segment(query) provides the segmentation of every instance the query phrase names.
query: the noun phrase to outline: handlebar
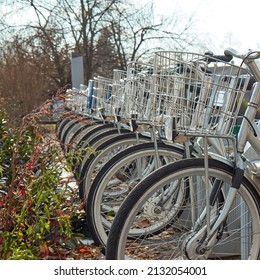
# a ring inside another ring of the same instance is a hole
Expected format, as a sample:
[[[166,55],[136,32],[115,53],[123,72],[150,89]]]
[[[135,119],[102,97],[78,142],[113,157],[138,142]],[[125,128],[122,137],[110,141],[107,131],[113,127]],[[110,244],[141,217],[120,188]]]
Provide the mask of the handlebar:
[[[224,55],[215,55],[211,52],[207,51],[209,52],[206,52],[205,54],[207,57],[208,64],[209,63],[218,61],[229,62],[233,59],[233,55],[229,53],[224,53]]]
[[[247,66],[250,71],[251,75],[253,75],[253,79],[252,77],[251,80],[249,87],[251,87],[253,83],[253,81],[259,81],[260,83],[260,69],[256,63],[255,60],[259,58],[260,58],[260,51],[255,51],[249,50],[246,54],[242,54],[238,52],[232,48],[227,48],[224,52],[224,56],[214,55],[210,52],[206,52],[205,55],[209,58],[208,63],[213,62],[217,60],[220,61],[227,62],[231,61],[233,57],[238,58],[242,60],[241,65],[241,67],[243,63]]]
[[[246,59],[250,60],[254,60],[260,58],[260,51],[255,51],[249,50],[248,53],[244,54],[241,54],[239,53],[235,50],[231,48],[229,48],[224,51],[225,56],[226,55],[230,55],[234,57],[239,58],[243,60]]]
[[[235,50],[231,48],[229,48],[225,50],[224,53],[229,55],[233,55],[234,57],[242,59],[242,61],[241,66],[243,62],[246,66],[247,66],[250,71],[250,72],[256,80],[256,81],[260,82],[260,70],[255,60],[259,58],[260,58],[260,51],[255,51],[249,50],[249,52],[245,54],[241,54],[239,53]]]
[[[247,65],[248,65],[250,69],[253,74],[254,75],[250,77],[248,84],[247,89],[248,90],[252,89],[253,84],[260,79],[257,79],[257,75],[255,73],[259,72],[258,68],[255,67],[257,66],[250,65],[250,66],[247,64],[252,64],[252,61],[258,58],[260,58],[260,51],[250,51],[246,54],[240,54],[235,50],[231,48],[229,48],[224,51],[224,55],[214,55],[212,52],[208,51],[203,54],[207,56],[207,62],[209,63],[218,61],[229,62],[233,59],[233,57],[242,59],[245,63]]]

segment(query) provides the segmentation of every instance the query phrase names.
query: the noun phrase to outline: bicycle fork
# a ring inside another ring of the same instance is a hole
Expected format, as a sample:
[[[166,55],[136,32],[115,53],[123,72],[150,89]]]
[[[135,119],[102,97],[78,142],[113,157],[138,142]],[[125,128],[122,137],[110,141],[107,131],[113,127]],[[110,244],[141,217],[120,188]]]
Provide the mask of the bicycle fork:
[[[207,259],[216,243],[218,242],[221,230],[223,230],[223,226],[225,225],[226,219],[230,211],[235,198],[243,179],[245,169],[243,159],[239,154],[238,158],[237,156],[235,173],[232,179],[232,182],[227,194],[222,200],[221,204],[216,206],[217,200],[222,191],[222,181],[215,178],[213,185],[210,193],[210,184],[208,170],[208,156],[206,150],[206,144],[204,148],[205,168],[205,176],[206,198],[206,206],[200,215],[195,224],[192,233],[185,239],[183,251],[184,249],[186,256],[190,259]],[[212,214],[213,207],[220,207],[220,209],[218,209],[217,214]]]

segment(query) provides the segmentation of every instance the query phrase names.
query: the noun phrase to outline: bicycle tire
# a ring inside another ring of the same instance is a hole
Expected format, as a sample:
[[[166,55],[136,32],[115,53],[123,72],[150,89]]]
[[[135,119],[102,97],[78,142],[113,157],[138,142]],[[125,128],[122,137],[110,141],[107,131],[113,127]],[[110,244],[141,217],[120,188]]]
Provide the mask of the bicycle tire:
[[[64,130],[61,136],[61,143],[62,141],[63,145],[66,145],[66,140],[70,135],[71,134],[75,133],[74,132],[75,127],[82,124],[85,121],[77,118],[75,120],[68,123],[64,128]],[[98,123],[92,120],[88,120],[87,122],[87,126],[86,126],[85,130],[90,130],[94,128],[94,127],[101,126],[104,124],[102,123]]]
[[[57,123],[56,128],[56,134],[58,139],[60,139],[62,131],[64,127],[71,119],[71,117],[65,117],[65,118],[61,120],[61,121]]]
[[[91,142],[93,145],[95,137],[100,136],[102,137],[102,133],[113,130],[115,131],[115,127],[114,124],[97,124],[99,125],[94,125],[86,128],[79,136],[79,139],[76,139],[67,146],[67,147],[71,147],[75,151],[81,152],[91,147]],[[79,162],[77,158],[73,159],[74,167],[77,166],[77,172],[80,172],[80,166],[81,162],[80,160]],[[71,148],[67,150],[71,150]]]
[[[63,143],[65,147],[65,152],[69,152],[68,151],[70,147],[69,144],[81,133],[86,129],[94,124],[91,123],[79,122],[76,124],[72,126],[70,130],[64,138]]]
[[[100,133],[103,131],[111,130],[112,129],[116,129],[115,124],[109,123],[105,123],[107,124],[93,124],[92,126],[88,127],[79,134],[78,137],[77,137],[70,142],[70,146],[77,149],[79,148],[83,148],[85,143],[87,146],[89,142],[89,141],[99,133]]]
[[[183,233],[177,230],[177,223],[181,221],[176,221],[176,225],[172,224],[172,232],[167,236],[154,236],[154,241],[150,238],[132,241],[128,239],[128,233],[130,229],[141,214],[142,208],[148,201],[150,197],[164,185],[177,180],[194,177],[205,174],[204,163],[204,159],[199,158],[197,159],[187,159],[179,162],[166,165],[157,170],[140,182],[132,192],[128,196],[123,203],[115,218],[109,233],[106,254],[106,258],[110,260],[131,258],[135,259],[187,259],[186,248],[187,235],[190,229],[186,223],[187,230]],[[259,259],[260,238],[260,222],[259,218],[260,206],[259,192],[253,184],[244,177],[239,190],[235,203],[239,203],[239,199],[243,202],[242,206],[234,204],[232,210],[226,220],[226,225],[219,239],[208,258],[217,259],[233,259],[237,258],[248,259]],[[221,179],[225,183],[222,188],[230,186],[234,172],[234,168],[220,161],[209,159],[209,166],[208,171],[210,176]],[[251,223],[245,223],[246,229],[242,225],[243,219],[248,219]],[[158,245],[154,251],[152,247],[152,243]],[[140,244],[146,244],[146,251]],[[238,217],[239,209],[243,215]],[[166,246],[163,241],[168,238]],[[243,207],[244,211],[242,211],[238,206]],[[184,223],[183,228],[186,228]],[[146,230],[144,226],[143,231]]]
[[[128,133],[124,133],[116,136],[105,141],[101,144],[95,148],[96,152],[91,154],[83,159],[80,166],[80,170],[78,170],[79,176],[79,195],[80,199],[86,199],[91,183],[90,182],[91,179],[96,170],[100,169],[102,165],[102,162],[104,162],[104,158],[114,150],[117,152],[121,149],[125,149],[125,148],[139,143],[150,142],[151,140],[148,136],[138,135],[132,132]]]
[[[95,243],[104,247],[106,246],[107,236],[107,231],[110,227],[112,218],[117,209],[127,195],[138,181],[156,167],[153,160],[156,155],[154,143],[145,143],[130,147],[110,159],[100,170],[96,176],[90,188],[86,203],[86,211],[88,228]],[[183,150],[179,147],[172,145],[168,145],[161,142],[157,143],[158,154],[162,160],[167,160],[170,162],[183,157]],[[102,208],[108,208],[102,213]],[[184,194],[183,201],[186,199]],[[125,178],[129,181],[126,183]],[[113,200],[114,196],[117,199]]]
[[[63,127],[60,133],[60,137],[59,138],[62,144],[63,144],[64,138],[64,136],[65,138],[68,132],[73,126],[79,122],[80,121],[76,118],[78,117],[73,117],[75,118],[71,118]]]
[[[80,177],[82,163],[92,155],[97,153],[97,147],[101,145],[103,143],[112,138],[114,138],[120,134],[129,133],[129,130],[123,129],[120,130],[116,129],[111,129],[103,131],[104,130],[102,130],[93,136],[92,135],[90,140],[85,142],[85,144],[82,144],[81,151],[81,153],[80,160],[74,159],[73,162],[74,165],[72,167],[75,172],[76,177],[80,180],[81,176]],[[85,148],[87,148],[90,147],[91,149],[90,151],[86,151]],[[69,142],[67,152],[71,149],[69,149],[70,144]]]

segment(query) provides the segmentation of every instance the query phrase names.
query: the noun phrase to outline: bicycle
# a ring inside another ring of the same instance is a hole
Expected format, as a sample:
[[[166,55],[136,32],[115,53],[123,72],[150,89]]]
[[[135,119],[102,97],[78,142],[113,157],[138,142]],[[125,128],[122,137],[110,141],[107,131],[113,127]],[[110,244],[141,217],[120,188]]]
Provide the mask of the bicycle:
[[[81,115],[74,114],[60,123],[57,132],[58,137],[61,141],[65,152],[69,152],[71,148],[83,150],[91,145],[91,150],[96,149],[95,155],[87,153],[82,155],[82,159],[79,163],[75,161],[75,174],[79,182],[79,190],[80,198],[84,200],[85,194],[85,179],[89,181],[92,176],[89,172],[93,173],[93,169],[97,170],[101,165],[101,161],[106,160],[114,154],[113,149],[116,153],[121,149],[123,149],[130,145],[150,141],[149,135],[144,136],[137,131],[131,130],[127,124],[129,119],[125,117],[126,113],[124,106],[124,86],[124,81],[125,71],[114,70],[114,78],[112,90],[113,95],[107,94],[107,79],[98,77],[95,81],[96,83],[95,89],[97,93],[91,95],[93,101],[87,102],[89,109],[95,114]],[[111,87],[111,80],[108,85]],[[72,104],[71,107],[78,107]],[[122,123],[122,119],[127,119]],[[91,164],[95,162],[95,167]],[[102,97],[104,94],[106,97]],[[120,123],[118,119],[120,117]],[[126,134],[124,137],[122,134]]]
[[[250,52],[242,55],[229,48],[225,53],[234,57],[242,59],[242,63],[247,66],[250,74],[256,81],[248,104],[237,137],[230,135],[242,97],[233,101],[235,112],[231,109],[227,117],[220,114],[212,107],[208,106],[212,96],[212,88],[207,102],[198,102],[194,99],[194,103],[189,104],[200,109],[189,114],[181,114],[189,111],[188,103],[191,99],[182,99],[172,106],[171,133],[180,139],[186,139],[193,136],[201,136],[204,141],[203,157],[186,159],[160,167],[142,180],[130,193],[123,202],[114,219],[108,238],[106,252],[106,259],[125,259],[129,258],[144,259],[234,259],[260,259],[260,192],[259,185],[260,129],[254,121],[260,99],[260,72],[255,61],[260,56],[260,52]],[[234,155],[233,159],[224,157],[215,153],[208,153],[207,140],[212,137],[227,137],[233,140]],[[244,149],[247,143],[250,143],[251,147],[258,156],[258,161],[252,162],[243,155]],[[187,197],[180,194],[186,190],[190,193],[188,199],[179,201],[179,197]],[[229,93],[236,98],[238,89],[237,84]],[[228,123],[227,130],[222,130],[217,129]],[[215,127],[214,132],[208,124],[213,122]],[[226,75],[226,79],[230,81],[232,75]],[[213,119],[219,117],[221,125]],[[237,75],[235,79],[239,80],[241,76]],[[179,217],[175,213],[180,213]]]
[[[96,243],[106,247],[107,235],[115,215],[120,205],[127,195],[130,190],[145,176],[158,167],[158,163],[155,162],[158,161],[160,165],[181,159],[184,155],[185,149],[182,145],[178,145],[163,141],[166,143],[162,142],[139,145],[128,149],[118,154],[106,163],[106,164],[99,172],[89,188],[89,197],[86,204],[86,209],[88,223],[92,236]],[[167,107],[166,99],[167,97],[164,90],[164,94],[157,95],[157,102],[159,99],[161,105],[155,107],[156,112],[166,111]],[[160,73],[160,89],[164,88],[165,89],[169,88],[169,84],[165,78],[165,74],[166,70],[169,71],[169,69],[163,69],[164,74]],[[213,142],[214,149],[221,154],[225,154],[218,142],[217,144]],[[194,147],[193,156],[196,156],[196,150]],[[167,98],[172,99],[172,94]],[[183,200],[187,195],[182,195]],[[170,69],[170,70],[172,75],[174,70]],[[167,153],[164,152],[167,146]],[[158,76],[156,76],[156,81],[158,81]],[[170,75],[167,72],[167,77]]]

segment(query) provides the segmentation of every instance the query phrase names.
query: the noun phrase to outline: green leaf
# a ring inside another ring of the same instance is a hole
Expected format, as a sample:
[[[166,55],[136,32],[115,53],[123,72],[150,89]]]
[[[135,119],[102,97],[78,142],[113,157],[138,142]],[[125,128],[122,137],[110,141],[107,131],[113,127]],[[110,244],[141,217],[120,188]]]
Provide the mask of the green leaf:
[[[44,224],[46,225],[44,225],[46,230],[49,232],[50,232],[50,221],[49,220]]]
[[[0,165],[0,175],[2,178],[3,174],[4,168]]]
[[[31,235],[33,231],[33,227],[32,226],[28,226],[27,230],[26,231],[27,235]]]
[[[76,238],[72,237],[68,239],[67,239],[63,242],[63,246],[67,248],[68,249],[76,249],[78,246],[78,242]]]
[[[43,206],[45,214],[46,214],[49,219],[50,217],[50,211],[48,206],[45,202],[44,205],[45,206]]]

